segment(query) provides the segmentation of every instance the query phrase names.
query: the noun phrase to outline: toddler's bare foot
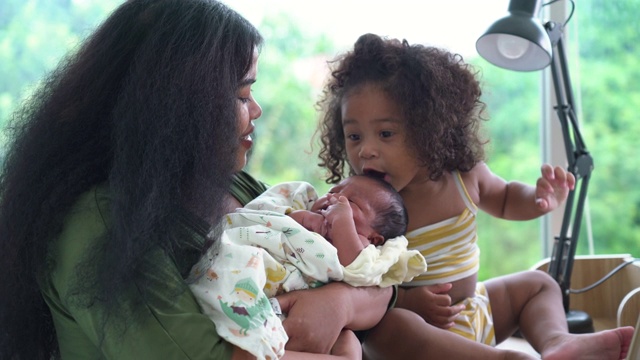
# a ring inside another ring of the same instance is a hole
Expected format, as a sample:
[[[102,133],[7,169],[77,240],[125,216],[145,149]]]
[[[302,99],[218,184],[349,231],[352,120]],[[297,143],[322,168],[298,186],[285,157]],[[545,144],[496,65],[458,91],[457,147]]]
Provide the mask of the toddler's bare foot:
[[[625,359],[628,352],[634,329],[633,327],[623,327],[590,334],[570,334],[558,336],[549,344],[545,348],[541,353],[543,360],[568,360],[572,359],[589,360],[618,360]]]

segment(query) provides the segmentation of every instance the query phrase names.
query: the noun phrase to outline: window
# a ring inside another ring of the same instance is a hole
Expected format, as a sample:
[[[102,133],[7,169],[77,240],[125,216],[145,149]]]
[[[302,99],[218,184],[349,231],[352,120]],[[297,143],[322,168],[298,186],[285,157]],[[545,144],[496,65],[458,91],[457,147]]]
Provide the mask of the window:
[[[480,58],[475,51],[475,42],[489,24],[506,14],[509,1],[458,0],[418,2],[411,0],[382,1],[330,0],[315,2],[288,0],[226,0],[227,4],[236,9],[262,30],[267,42],[261,56],[259,81],[254,88],[256,97],[263,107],[263,116],[257,123],[257,141],[248,170],[268,183],[297,179],[309,180],[322,191],[329,187],[320,181],[321,170],[315,167],[317,148],[310,145],[317,118],[314,106],[326,74],[326,61],[353,44],[359,35],[368,32],[406,39],[410,42],[440,46],[461,54],[479,70],[490,117],[485,128],[491,138],[488,164],[502,178],[535,183],[542,160],[556,163],[564,161],[547,155],[564,152],[557,139],[548,140],[546,126],[553,125],[554,119],[542,120],[550,108],[542,103],[541,87],[549,87],[548,72],[519,73],[498,68]],[[636,113],[640,104],[640,67],[635,65],[640,55],[640,36],[634,16],[640,12],[640,3],[634,0],[579,0],[568,30],[568,58],[585,141],[596,162],[578,250],[578,254],[640,253],[640,191],[636,185],[636,170],[640,165],[635,148],[640,128]],[[0,16],[0,32],[6,35],[0,41],[0,60],[4,65],[0,70],[0,123],[5,124],[11,112],[39,79],[94,26],[122,2],[117,0],[51,2],[43,0],[7,1]],[[481,215],[479,219],[479,239],[482,252],[481,279],[529,268],[550,252],[550,243],[558,232],[561,209],[550,216],[531,222],[509,222]],[[563,19],[566,0],[548,8],[552,19]]]

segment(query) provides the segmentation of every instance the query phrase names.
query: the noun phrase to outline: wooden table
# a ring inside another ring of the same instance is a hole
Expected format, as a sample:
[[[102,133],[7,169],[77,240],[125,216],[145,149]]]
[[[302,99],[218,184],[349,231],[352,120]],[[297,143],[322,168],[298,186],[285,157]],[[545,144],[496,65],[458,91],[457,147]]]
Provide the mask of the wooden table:
[[[580,294],[570,294],[570,309],[583,311],[590,315],[593,321],[595,330],[598,331],[627,325],[636,326],[640,312],[640,262],[637,261],[626,266],[595,288]],[[621,264],[634,259],[630,254],[621,254],[619,255],[608,255],[576,256],[572,272],[570,287],[575,290],[585,288],[599,281]],[[546,271],[550,259],[544,259],[533,268]]]

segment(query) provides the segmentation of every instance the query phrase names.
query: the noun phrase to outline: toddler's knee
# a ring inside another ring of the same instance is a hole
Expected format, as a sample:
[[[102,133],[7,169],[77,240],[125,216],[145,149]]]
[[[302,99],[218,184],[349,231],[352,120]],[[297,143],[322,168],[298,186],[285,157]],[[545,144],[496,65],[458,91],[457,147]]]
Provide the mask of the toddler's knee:
[[[527,282],[534,287],[548,289],[555,289],[560,290],[558,283],[547,273],[543,271],[537,270],[532,270],[525,273],[527,278]]]

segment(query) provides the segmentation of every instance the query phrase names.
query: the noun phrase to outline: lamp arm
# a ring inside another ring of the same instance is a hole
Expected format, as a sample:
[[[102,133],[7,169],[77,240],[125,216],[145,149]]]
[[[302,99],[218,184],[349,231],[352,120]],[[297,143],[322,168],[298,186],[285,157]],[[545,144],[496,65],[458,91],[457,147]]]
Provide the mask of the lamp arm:
[[[563,300],[565,311],[569,311],[569,295],[571,274],[582,220],[589,182],[593,168],[593,160],[586,148],[584,141],[580,132],[575,111],[573,96],[562,35],[562,26],[554,22],[546,22],[545,27],[556,50],[552,58],[551,69],[553,82],[557,103],[555,109],[561,126],[568,164],[568,169],[576,178],[575,188],[569,192],[566,202],[560,233],[555,240],[549,267],[549,273],[560,285],[563,295]],[[578,194],[576,205],[574,209],[576,193]]]

